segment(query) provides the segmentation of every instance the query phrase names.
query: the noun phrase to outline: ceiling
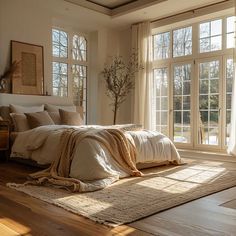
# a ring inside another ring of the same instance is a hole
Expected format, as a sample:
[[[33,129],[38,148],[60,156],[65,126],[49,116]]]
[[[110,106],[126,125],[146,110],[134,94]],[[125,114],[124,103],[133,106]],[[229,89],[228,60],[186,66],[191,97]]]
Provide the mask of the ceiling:
[[[113,9],[119,7],[123,5],[129,4],[129,3],[137,1],[138,0],[86,0],[89,2],[94,3],[101,6],[111,9]]]
[[[130,2],[130,0],[65,0],[61,0],[61,9],[60,14],[69,14],[72,20],[76,20],[83,22],[86,18],[86,24],[83,24],[86,30],[90,30],[88,26],[91,25],[91,30],[104,27],[115,29],[127,29],[131,25],[136,23],[145,21],[150,20],[151,22],[155,22],[184,12],[196,10],[196,9],[210,5],[228,1],[228,2],[233,4],[234,0],[138,0]],[[92,1],[97,1],[95,2],[105,3],[106,5],[115,6],[109,4],[119,4],[122,2],[127,4],[111,9],[91,2]],[[57,0],[52,0],[52,2],[57,2],[58,7],[57,8],[59,12],[58,8],[60,5]],[[142,4],[135,8],[132,4]],[[73,3],[71,4],[66,4],[66,2]],[[115,15],[110,14],[112,11]],[[63,2],[65,3],[63,6]]]
[[[167,0],[63,0],[84,7],[91,10],[97,11],[97,12],[105,14],[109,16],[115,17],[127,14],[134,11],[147,7],[151,6],[156,5],[162,2],[169,1]]]

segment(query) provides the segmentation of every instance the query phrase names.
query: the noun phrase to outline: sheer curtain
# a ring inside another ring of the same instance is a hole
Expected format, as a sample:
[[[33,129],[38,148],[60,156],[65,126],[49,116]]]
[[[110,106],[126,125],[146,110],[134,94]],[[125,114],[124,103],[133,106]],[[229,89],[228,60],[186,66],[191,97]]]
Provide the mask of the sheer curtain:
[[[133,119],[134,123],[142,124],[145,129],[153,130],[153,126],[152,103],[153,84],[152,69],[152,36],[151,31],[150,22],[143,22],[132,26],[132,47],[135,53],[137,53],[139,62],[143,67],[143,69],[139,71],[136,75],[135,79],[134,102]]]
[[[234,58],[234,74],[233,89],[232,100],[231,119],[230,136],[229,144],[228,148],[228,152],[233,155],[236,156],[236,39],[235,41]],[[236,14],[236,0],[234,1],[235,7],[235,16]],[[236,23],[235,25],[235,31],[236,29]]]

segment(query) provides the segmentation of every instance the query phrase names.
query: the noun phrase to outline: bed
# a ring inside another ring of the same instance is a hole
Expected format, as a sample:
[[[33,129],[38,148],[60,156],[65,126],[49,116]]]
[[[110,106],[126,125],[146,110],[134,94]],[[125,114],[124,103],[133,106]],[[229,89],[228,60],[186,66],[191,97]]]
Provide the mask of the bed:
[[[75,145],[70,162],[68,175],[67,177],[78,180],[80,186],[79,191],[93,191],[107,186],[121,178],[127,177],[132,175],[126,167],[127,162],[123,165],[114,158],[113,152],[121,153],[125,150],[120,150],[119,143],[125,142],[129,145],[128,152],[134,152],[136,157],[131,160],[134,169],[169,163],[182,164],[181,159],[174,145],[169,138],[162,134],[155,131],[148,131],[134,125],[101,126],[95,125],[86,125],[82,124],[80,119],[80,124],[73,123],[73,118],[68,124],[55,124],[58,119],[58,114],[56,119],[48,121],[49,111],[42,111],[42,106],[39,111],[31,108],[29,112],[18,106],[16,110],[10,108],[15,111],[11,113],[11,118],[15,119],[20,117],[20,128],[26,126],[25,130],[20,130],[20,132],[14,132],[14,141],[12,145],[11,158],[19,158],[23,160],[28,160],[33,161],[41,166],[49,166],[53,164],[61,154],[61,145],[64,133],[70,131],[75,132],[79,135],[84,132],[88,136],[74,141]],[[109,135],[114,134],[114,131],[116,136],[113,142],[113,147],[110,149],[106,146],[110,144]],[[106,139],[106,145],[100,139],[93,139],[95,135]],[[75,114],[71,111],[66,111],[70,120]],[[43,125],[39,125],[37,118],[43,116]],[[29,127],[23,122],[30,121],[32,118],[34,122]],[[116,141],[118,136],[122,136],[121,140]],[[13,125],[17,128],[17,123]],[[81,183],[83,183],[83,188],[81,188]],[[54,113],[59,111],[53,110]],[[35,118],[37,121],[35,126]]]

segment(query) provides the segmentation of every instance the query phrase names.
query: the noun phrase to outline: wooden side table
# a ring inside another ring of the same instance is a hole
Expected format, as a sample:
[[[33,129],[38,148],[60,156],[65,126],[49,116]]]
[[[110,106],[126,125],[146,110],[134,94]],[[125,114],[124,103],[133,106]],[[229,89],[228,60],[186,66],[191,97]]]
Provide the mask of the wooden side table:
[[[9,145],[10,129],[10,125],[8,121],[4,121],[0,120],[0,158],[1,160],[6,159],[4,160],[8,159],[9,149]]]

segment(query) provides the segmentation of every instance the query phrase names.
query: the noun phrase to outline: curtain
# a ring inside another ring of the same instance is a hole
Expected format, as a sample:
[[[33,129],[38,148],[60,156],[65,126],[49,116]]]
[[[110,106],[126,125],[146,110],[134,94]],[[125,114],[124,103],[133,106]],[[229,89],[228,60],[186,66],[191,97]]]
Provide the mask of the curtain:
[[[229,144],[228,148],[228,152],[232,155],[236,156],[236,39],[235,41],[234,58],[234,78],[232,92],[233,92],[232,97],[231,117],[230,134]],[[236,15],[236,0],[234,1],[235,9],[235,17]],[[236,30],[236,23],[235,25],[235,32]]]
[[[138,54],[138,60],[140,64],[143,68],[136,73],[135,80],[134,98],[133,105],[134,103],[133,112],[133,121],[134,123],[143,125],[143,128],[153,130],[153,126],[152,101],[153,86],[152,85],[153,81],[152,72],[152,36],[151,31],[150,22],[144,22],[132,26],[132,48],[134,52]]]

